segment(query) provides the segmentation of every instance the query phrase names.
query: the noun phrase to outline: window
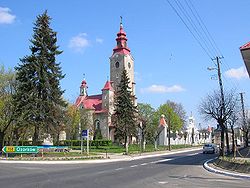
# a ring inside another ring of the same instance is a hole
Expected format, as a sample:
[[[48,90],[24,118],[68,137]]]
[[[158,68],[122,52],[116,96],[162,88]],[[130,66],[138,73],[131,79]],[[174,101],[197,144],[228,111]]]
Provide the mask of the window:
[[[128,68],[131,68],[131,64],[132,63],[128,62]]]
[[[115,65],[116,68],[119,68],[119,62],[116,62]]]
[[[100,121],[98,120],[96,120],[95,126],[96,130],[99,129],[100,129]]]

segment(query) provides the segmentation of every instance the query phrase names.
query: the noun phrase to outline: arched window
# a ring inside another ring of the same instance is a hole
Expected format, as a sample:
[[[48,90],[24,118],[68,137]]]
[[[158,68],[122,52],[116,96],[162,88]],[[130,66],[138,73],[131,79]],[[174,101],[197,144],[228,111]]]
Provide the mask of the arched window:
[[[115,65],[116,68],[119,68],[119,62],[116,62]]]
[[[97,120],[95,122],[95,127],[96,131],[98,129],[100,129],[100,122],[101,121]]]

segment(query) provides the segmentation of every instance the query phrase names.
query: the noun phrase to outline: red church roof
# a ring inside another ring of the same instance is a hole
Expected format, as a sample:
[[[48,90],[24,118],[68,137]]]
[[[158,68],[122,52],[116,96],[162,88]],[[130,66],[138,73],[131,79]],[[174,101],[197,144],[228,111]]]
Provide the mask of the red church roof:
[[[97,113],[102,113],[107,111],[105,110],[103,110],[102,107],[102,96],[100,93],[100,95],[84,96],[79,96],[76,101],[75,105],[78,107],[80,107],[80,105],[83,105],[84,109],[94,110],[96,114]]]
[[[112,82],[108,81],[105,83],[105,84],[104,88],[101,90],[109,90],[113,91]]]
[[[128,54],[130,54],[130,50],[127,46],[127,40],[125,31],[123,30],[123,26],[121,22],[120,25],[120,30],[117,34],[117,39],[116,37],[117,45],[113,50],[113,54],[115,53],[119,53],[127,55]]]
[[[250,48],[250,42],[247,43],[240,47],[240,50],[245,50]]]

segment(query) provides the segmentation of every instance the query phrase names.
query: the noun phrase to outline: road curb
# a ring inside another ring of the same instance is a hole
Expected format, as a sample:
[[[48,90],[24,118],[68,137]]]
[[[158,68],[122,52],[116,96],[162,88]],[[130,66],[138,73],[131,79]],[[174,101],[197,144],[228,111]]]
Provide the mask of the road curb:
[[[208,165],[208,163],[216,159],[218,157],[211,159],[210,159],[206,161],[203,165],[204,168],[210,172],[218,174],[220,174],[233,177],[248,179],[250,179],[250,175],[237,173],[224,171],[223,170],[219,170],[212,167]]]

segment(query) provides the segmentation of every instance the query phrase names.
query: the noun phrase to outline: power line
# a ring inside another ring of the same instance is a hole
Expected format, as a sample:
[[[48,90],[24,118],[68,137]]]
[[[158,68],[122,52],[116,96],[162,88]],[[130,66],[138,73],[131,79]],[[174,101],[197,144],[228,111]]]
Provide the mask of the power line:
[[[167,1],[171,7],[177,15],[181,20],[186,27],[192,35],[196,41],[197,41],[200,46],[204,51],[208,57],[212,60],[212,58],[210,54],[208,52],[203,46],[201,43],[194,34],[184,20],[173,5],[171,4],[169,0],[167,0]]]
[[[181,20],[192,35],[196,41],[208,56],[211,60],[213,57],[222,56],[221,50],[219,48],[214,39],[208,30],[204,22],[203,22],[201,17],[193,4],[191,0],[187,1],[188,0],[185,0],[186,7],[188,7],[190,13],[191,11],[191,16],[182,4],[178,0],[174,0],[174,1],[176,5],[170,3],[170,0],[167,0],[168,3],[177,15]],[[229,85],[231,85],[236,88],[239,89],[239,82],[238,84],[235,80],[233,81],[232,79],[228,80],[222,75],[223,77]],[[228,70],[230,70],[229,66],[227,62],[228,61],[224,61],[224,67],[226,66]],[[199,26],[201,27],[197,27],[197,23]]]
[[[204,32],[212,46],[214,46],[214,47],[217,52],[219,56],[222,56],[222,54],[215,41],[212,36],[208,30],[206,26],[202,20],[196,9],[191,0],[189,0],[189,2],[192,8],[190,8],[193,13],[192,9],[194,10],[195,14],[193,14],[195,19],[196,19]],[[184,1],[187,2],[186,0]]]
[[[202,45],[203,43],[205,47],[210,54],[211,55],[213,56],[213,53],[207,44],[206,40],[205,38],[199,30],[192,18],[181,3],[177,0],[174,0],[180,10],[183,14],[186,19],[193,29],[194,31],[197,35],[199,39],[203,42]]]

